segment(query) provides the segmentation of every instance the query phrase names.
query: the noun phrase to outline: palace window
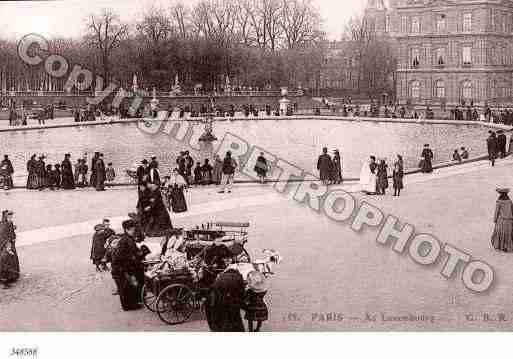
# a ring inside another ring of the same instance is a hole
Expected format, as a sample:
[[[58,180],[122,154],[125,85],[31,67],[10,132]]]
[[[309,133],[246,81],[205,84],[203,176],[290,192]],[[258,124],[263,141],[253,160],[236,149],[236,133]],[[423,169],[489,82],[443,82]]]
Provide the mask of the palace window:
[[[501,21],[501,28],[502,32],[506,32],[507,30],[507,15],[505,14],[503,14],[501,18],[502,18]]]
[[[436,20],[436,29],[437,33],[441,33],[445,32],[446,26],[446,16],[443,14],[439,15],[437,15]]]
[[[438,98],[445,98],[445,84],[443,80],[437,80],[435,84],[435,97]]]
[[[390,15],[386,15],[385,20],[385,32],[390,32]]]
[[[468,80],[467,80],[462,83],[462,97],[465,99],[471,99],[472,97],[472,85],[470,81]]]
[[[421,33],[420,32],[420,21],[419,17],[416,16],[412,18],[411,28],[411,32],[415,34]]]
[[[415,68],[419,67],[420,63],[420,53],[419,49],[415,48],[413,48],[411,54],[411,64],[413,68]]]
[[[470,65],[472,62],[472,48],[469,46],[464,46],[463,48],[462,55],[462,59],[463,65]]]
[[[436,64],[439,66],[443,66],[445,63],[445,48],[438,48],[436,51]]]
[[[416,98],[416,99],[420,98],[420,82],[416,80],[415,80],[411,82],[411,86],[410,93],[412,98]]]
[[[463,31],[468,32],[472,30],[472,13],[467,13],[463,14]]]

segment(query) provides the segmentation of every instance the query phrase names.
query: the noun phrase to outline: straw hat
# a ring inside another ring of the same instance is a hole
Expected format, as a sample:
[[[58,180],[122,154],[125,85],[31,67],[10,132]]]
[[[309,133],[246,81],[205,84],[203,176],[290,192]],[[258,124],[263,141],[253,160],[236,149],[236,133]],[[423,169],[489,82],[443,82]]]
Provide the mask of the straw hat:
[[[510,192],[510,189],[508,188],[497,188],[496,191],[501,194],[506,194]]]

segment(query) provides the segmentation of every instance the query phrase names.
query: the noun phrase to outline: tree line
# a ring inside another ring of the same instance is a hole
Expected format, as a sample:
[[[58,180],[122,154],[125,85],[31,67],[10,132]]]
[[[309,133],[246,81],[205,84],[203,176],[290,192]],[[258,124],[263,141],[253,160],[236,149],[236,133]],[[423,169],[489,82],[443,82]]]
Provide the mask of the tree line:
[[[183,89],[191,89],[199,84],[206,90],[211,90],[224,84],[228,75],[232,86],[244,86],[263,89],[269,87],[292,86],[315,87],[324,56],[323,52],[325,36],[319,11],[310,0],[201,0],[191,7],[185,0],[172,0],[167,8],[152,6],[143,10],[139,19],[124,23],[115,11],[107,8],[85,18],[85,31],[80,38],[49,38],[50,52],[64,56],[70,64],[79,64],[102,76],[105,83],[112,82],[129,89],[134,73],[137,77],[141,88],[156,88],[163,91],[171,89],[177,75]],[[27,66],[17,56],[15,42],[0,39],[0,88],[10,90],[63,90],[65,79],[52,79],[45,75],[41,68]]]

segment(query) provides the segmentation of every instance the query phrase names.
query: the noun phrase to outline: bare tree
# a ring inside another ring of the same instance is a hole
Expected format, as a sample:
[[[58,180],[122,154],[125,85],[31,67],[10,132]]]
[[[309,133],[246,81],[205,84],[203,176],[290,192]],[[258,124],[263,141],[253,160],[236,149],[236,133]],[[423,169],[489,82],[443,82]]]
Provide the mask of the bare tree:
[[[100,60],[103,75],[104,83],[107,83],[110,79],[110,59],[113,52],[128,35],[128,25],[121,22],[118,15],[114,13],[112,9],[103,9],[99,15],[91,14],[87,20],[87,33],[85,37],[86,42],[92,47],[97,50]]]
[[[182,39],[186,39],[190,34],[190,10],[188,6],[181,0],[172,0],[169,12],[170,14],[170,18],[171,26],[174,30],[178,37]]]
[[[282,0],[280,23],[287,49],[297,49],[304,47],[317,41],[323,37],[321,29],[321,17],[319,12],[313,5],[311,0]]]
[[[197,33],[211,41],[215,42],[220,45],[227,44],[233,37],[235,29],[236,10],[235,2],[231,0],[201,0],[193,10],[192,19],[193,24],[196,29]]]

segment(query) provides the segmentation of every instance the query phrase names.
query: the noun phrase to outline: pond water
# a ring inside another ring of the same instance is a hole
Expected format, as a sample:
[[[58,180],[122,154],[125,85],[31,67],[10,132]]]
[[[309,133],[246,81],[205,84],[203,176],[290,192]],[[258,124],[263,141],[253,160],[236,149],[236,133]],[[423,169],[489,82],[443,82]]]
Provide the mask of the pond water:
[[[339,149],[342,157],[344,177],[358,177],[362,161],[372,154],[378,157],[385,157],[390,164],[394,162],[397,154],[402,154],[407,168],[417,167],[423,144],[429,142],[435,154],[434,163],[445,162],[451,159],[453,150],[464,146],[469,150],[471,157],[486,153],[485,141],[488,129],[480,125],[464,125],[376,123],[359,121],[355,122],[311,119],[299,120],[264,120],[222,121],[214,123],[213,132],[220,140],[228,132],[244,139],[252,145],[258,146],[307,171],[317,174],[315,169],[317,158],[324,146],[328,147],[330,155],[335,148]],[[47,158],[46,163],[56,163],[62,161],[64,153],[71,153],[73,164],[79,156],[87,153],[89,163],[94,151],[104,152],[106,163],[112,162],[118,176],[116,181],[130,181],[124,171],[142,159],[156,155],[161,165],[161,172],[166,173],[173,169],[178,151],[189,149],[195,161],[202,160],[209,154],[197,149],[193,150],[163,132],[153,135],[139,129],[136,123],[118,124],[9,132],[0,132],[0,154],[9,154],[15,168],[15,182],[22,185],[26,174],[26,162],[32,154],[44,153]],[[203,124],[196,123],[197,133],[202,134]]]

